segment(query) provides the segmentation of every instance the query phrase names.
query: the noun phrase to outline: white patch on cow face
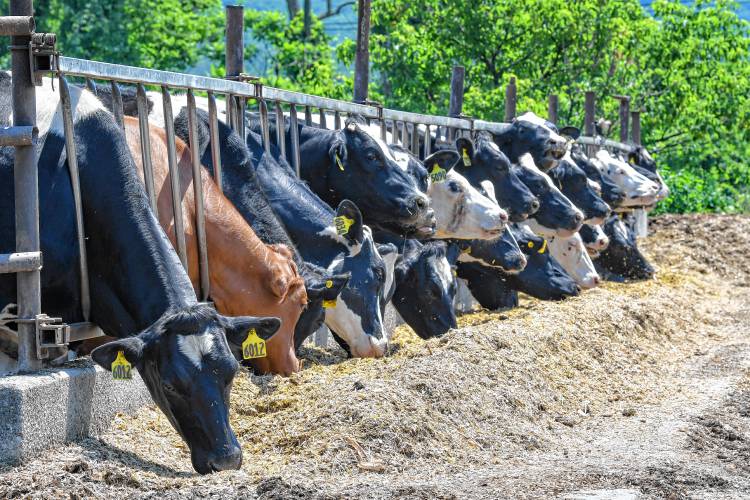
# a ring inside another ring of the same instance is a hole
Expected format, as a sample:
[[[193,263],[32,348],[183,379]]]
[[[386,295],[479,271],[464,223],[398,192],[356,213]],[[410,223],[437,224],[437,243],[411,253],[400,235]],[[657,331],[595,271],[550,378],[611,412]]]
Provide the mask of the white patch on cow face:
[[[453,273],[450,264],[445,256],[441,256],[433,259],[433,266],[439,278],[445,294],[448,295],[450,291],[450,288],[453,282]]]
[[[430,184],[428,191],[431,206],[435,212],[437,223],[435,237],[439,239],[453,238],[462,239],[494,239],[503,231],[508,218],[507,213],[493,200],[485,196],[470,184],[467,179],[457,172],[452,170],[447,173],[445,181]]]
[[[486,144],[488,144],[489,148],[498,153],[501,153],[501,151],[498,145],[495,143],[491,141],[490,141]]]
[[[328,226],[317,233],[318,236],[330,238],[339,244],[344,245],[347,249],[347,256],[353,257],[359,254],[362,248],[362,243],[353,244],[346,238],[338,233],[334,226]],[[368,228],[364,226],[367,233]]]
[[[372,126],[361,126],[358,124],[358,129],[371,138],[378,146],[387,160],[390,160],[396,162],[396,157],[395,159],[394,153],[380,137],[379,128],[376,134]]]
[[[551,256],[557,260],[567,273],[583,288],[589,289],[597,286],[600,280],[584,244],[579,234],[575,233],[573,236],[565,238],[557,237],[549,241],[549,248]]]
[[[40,137],[44,137],[48,132],[62,137],[64,133],[62,107],[60,103],[59,85],[53,86],[53,79],[44,77],[42,86],[37,88],[37,101],[36,119]],[[74,123],[100,110],[106,110],[100,100],[86,89],[82,89],[69,84],[69,90]]]
[[[599,252],[604,250],[608,247],[609,243],[609,239],[603,229],[601,225],[597,224],[598,225],[588,225],[592,231],[594,240],[591,242],[586,242],[585,244],[586,248],[594,251],[598,253]]]
[[[349,308],[344,300],[339,299],[334,307],[325,309],[325,323],[348,344],[353,357],[383,357],[387,349],[388,340],[383,333],[382,339],[378,339],[373,336],[366,334],[362,326],[362,317]],[[380,310],[378,306],[378,315]]]
[[[489,199],[496,203],[497,201],[494,184],[489,180],[484,180],[479,183]]]
[[[209,333],[201,333],[203,334],[182,335],[178,335],[177,342],[179,351],[192,362],[196,368],[201,369],[202,365],[202,360],[212,352],[214,347],[214,336]]]
[[[411,160],[411,156],[407,153],[397,150],[389,148],[394,158],[394,160],[401,170],[407,172],[408,170],[409,163]]]
[[[601,150],[597,152],[596,157],[601,163],[600,170],[604,176],[620,188],[625,194],[625,198],[620,207],[645,206],[655,203],[659,188],[655,183],[639,173],[626,162],[612,156],[605,150]]]
[[[537,222],[535,218],[530,218],[518,224],[527,229],[536,235],[542,236],[546,239],[550,239],[558,235],[556,230],[542,225]]]
[[[566,143],[567,141],[561,136],[547,125],[546,121],[532,112],[528,112],[516,118],[519,121],[524,121],[530,123],[534,125],[542,128],[548,132],[551,140],[557,141],[561,143]]]

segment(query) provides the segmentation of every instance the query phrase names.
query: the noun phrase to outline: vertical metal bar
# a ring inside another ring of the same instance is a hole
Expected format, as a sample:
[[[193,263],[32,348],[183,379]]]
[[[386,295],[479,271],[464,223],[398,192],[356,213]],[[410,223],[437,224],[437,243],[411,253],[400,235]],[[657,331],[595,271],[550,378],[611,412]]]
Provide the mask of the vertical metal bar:
[[[197,121],[195,99],[192,89],[188,89],[187,96],[189,139],[192,168],[193,189],[196,214],[196,229],[198,244],[198,256],[200,283],[200,298],[203,302],[208,300],[210,292],[210,285],[207,248],[205,225],[205,218],[204,201],[202,185],[202,169],[197,137]]]
[[[335,130],[339,130],[342,128],[341,125],[341,116],[339,111],[335,111],[334,114],[334,126]]]
[[[508,85],[506,88],[505,101],[505,122],[511,122],[516,115],[517,93],[517,89],[516,80],[515,76],[512,76]]]
[[[407,123],[403,121],[401,123],[402,128],[401,129],[401,141],[402,145],[404,148],[408,148],[408,136]]]
[[[593,137],[595,134],[595,111],[596,99],[594,91],[585,91],[585,110],[584,129],[587,136]],[[596,146],[589,146],[587,149],[589,155],[594,155],[597,149]]]
[[[291,152],[292,164],[295,170],[297,177],[301,177],[300,173],[301,169],[300,147],[299,140],[299,132],[297,112],[295,104],[290,104],[290,124],[291,146],[292,150]]]
[[[629,131],[630,107],[630,96],[623,96],[619,98],[620,103],[619,108],[620,132],[620,141],[624,143],[628,142],[629,135]]]
[[[451,82],[450,93],[449,116],[453,117],[457,117],[461,115],[464,96],[464,89],[465,67],[457,65],[453,67]]]
[[[148,102],[145,89],[143,85],[139,82],[137,89],[136,101],[138,112],[140,139],[142,160],[144,176],[144,182],[147,195],[151,209],[158,218],[158,211],[154,186],[154,180],[151,153],[150,135],[148,117]]]
[[[258,99],[258,103],[260,115],[261,125],[262,137],[264,148],[266,153],[270,154],[271,149],[270,140],[270,132],[268,116],[268,111],[266,103],[264,99]]]
[[[225,12],[225,21],[226,25],[225,40],[225,58],[226,78],[237,80],[243,71],[244,61],[244,8],[240,6],[227,5]]]
[[[219,142],[218,121],[218,116],[216,100],[213,92],[209,92],[208,95],[209,117],[209,124],[211,147],[211,154],[214,171],[214,179],[220,191],[223,193],[223,183],[221,159]]]
[[[417,123],[413,123],[412,126],[411,139],[410,137],[411,145],[411,151],[415,156],[419,157],[419,127]]]
[[[305,106],[305,125],[310,126],[312,125],[312,117],[311,110],[310,106]]]
[[[550,94],[548,97],[548,118],[550,122],[554,124],[558,124],[559,100],[558,96],[555,94]]]
[[[124,119],[123,106],[121,94],[119,87],[116,81],[113,80],[109,83],[111,84],[112,100],[112,112],[114,116],[116,122],[121,129],[124,130]]]
[[[174,226],[176,245],[176,249],[184,268],[188,271],[188,264],[181,202],[182,200],[179,171],[178,171],[174,129],[173,113],[169,91],[166,86],[162,86],[162,91],[164,115],[165,129],[167,142],[168,158],[174,222]]]
[[[236,129],[241,138],[245,139],[245,117],[247,106],[247,99],[241,96],[237,96],[237,102],[236,125]]]
[[[85,85],[87,89],[95,95],[97,95],[97,88],[95,82],[89,78],[85,78]]]
[[[321,108],[319,108],[319,118],[320,128],[325,129],[327,129],[327,127],[325,109]]]
[[[380,127],[380,132],[381,140],[382,140],[387,143],[387,125],[385,119],[381,116],[380,121],[379,119]]]
[[[632,111],[631,114],[632,123],[632,127],[631,134],[632,142],[637,145],[641,145],[641,132],[640,111]]]
[[[39,223],[38,177],[34,146],[16,146],[14,165],[16,252],[36,252],[40,250]],[[12,105],[14,126],[36,126],[36,115],[35,88],[33,84],[29,59],[29,50],[30,36],[15,36],[11,38],[12,70]],[[34,319],[41,311],[41,295],[40,270],[17,273],[17,313],[20,318]],[[17,368],[19,372],[28,372],[41,368],[41,362],[36,355],[36,331],[33,323],[18,323],[18,363]],[[10,15],[21,16],[33,16],[32,0],[10,0]]]
[[[64,77],[60,76],[59,81],[61,106],[62,110],[65,145],[68,167],[73,195],[75,211],[77,241],[79,257],[80,286],[82,315],[85,321],[89,321],[91,307],[89,287],[89,279],[87,265],[85,234],[83,218],[79,171],[77,160],[77,151],[74,132],[72,108],[68,85]]]
[[[358,19],[358,25],[356,41],[355,66],[353,97],[354,102],[362,103],[366,101],[368,97],[369,71],[369,43],[371,8],[371,0],[359,0],[357,13]]]
[[[431,153],[431,134],[430,125],[426,124],[425,128],[424,145],[424,158],[428,157]]]
[[[227,124],[232,130],[236,131],[236,122],[235,117],[236,113],[235,108],[235,104],[236,100],[234,95],[230,93],[226,95],[226,110]]]
[[[276,128],[276,134],[277,144],[280,150],[281,155],[288,161],[289,161],[286,150],[285,133],[285,122],[283,112],[282,105],[280,101],[276,101],[275,104]]]

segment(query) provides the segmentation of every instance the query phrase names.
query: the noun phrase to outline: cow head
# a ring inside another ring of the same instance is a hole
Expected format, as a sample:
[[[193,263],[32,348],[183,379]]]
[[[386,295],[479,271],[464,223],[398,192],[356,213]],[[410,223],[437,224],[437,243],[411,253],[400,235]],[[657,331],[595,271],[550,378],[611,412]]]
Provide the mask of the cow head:
[[[457,262],[457,275],[465,281],[473,296],[483,308],[490,310],[505,309],[513,308],[519,306],[518,293],[510,284],[507,276],[497,269],[470,262]]]
[[[583,223],[584,215],[555,185],[549,176],[538,169],[529,155],[525,155],[520,158],[520,164],[512,168],[540,202],[540,208],[531,218],[524,222],[536,233],[551,237],[558,236],[567,237],[578,231]]]
[[[513,162],[517,162],[521,155],[528,153],[532,155],[535,163],[544,171],[554,168],[559,160],[564,156],[567,148],[567,140],[559,134],[554,124],[541,118],[533,113],[528,112],[516,118],[500,133],[493,134],[495,142],[509,158]]]
[[[601,225],[594,225],[584,224],[580,230],[579,233],[588,253],[590,257],[594,258],[598,257],[599,253],[607,248],[609,244],[609,239],[606,234],[605,234]]]
[[[601,224],[609,215],[611,210],[601,197],[601,188],[597,183],[590,181],[583,170],[576,165],[569,152],[560,160],[558,165],[547,173],[565,196],[579,209],[583,212],[586,222],[592,224]]]
[[[327,230],[325,235],[335,238],[346,247],[345,251],[331,263],[329,271],[337,273],[346,273],[350,275],[348,284],[342,291],[335,304],[326,309],[326,325],[336,334],[342,345],[353,357],[379,357],[385,354],[388,342],[383,323],[381,303],[393,279],[393,270],[397,254],[395,245],[377,245],[373,240],[370,229],[363,224],[361,213],[355,204],[345,199],[340,204],[336,212],[336,217]]]
[[[304,277],[308,300],[307,308],[302,313],[295,327],[295,350],[299,348],[303,341],[320,328],[325,318],[324,305],[336,301],[341,292],[346,286],[350,278],[349,273],[336,274],[311,263],[303,261],[299,272]]]
[[[216,471],[239,468],[242,460],[242,452],[229,422],[228,408],[232,383],[239,366],[232,351],[240,349],[250,330],[254,329],[259,337],[269,340],[281,325],[278,318],[224,317],[208,306],[196,305],[180,311],[166,314],[153,325],[135,336],[104,344],[92,351],[92,359],[106,370],[110,370],[119,353],[139,372],[153,399],[189,447],[194,469],[203,474]]]
[[[329,151],[331,164],[328,176],[328,189],[337,194],[338,199],[347,198],[354,201],[367,217],[368,222],[393,232],[410,234],[417,238],[428,238],[434,235],[435,217],[426,194],[420,191],[413,177],[399,167],[391,151],[386,144],[366,127],[360,125],[351,117],[343,130],[335,132]]]
[[[444,242],[434,241],[405,250],[403,258],[395,268],[397,286],[391,302],[405,321],[422,339],[442,335],[452,328],[457,326],[453,302],[456,290],[451,260],[455,265],[456,251],[449,252]]]
[[[664,180],[657,170],[656,163],[644,146],[637,146],[635,150],[628,154],[628,163],[639,173],[658,185],[659,191],[656,196],[656,202],[666,199],[669,195],[669,189]]]
[[[588,178],[599,186],[601,199],[613,209],[621,206],[625,198],[625,194],[618,186],[608,179],[603,177],[597,165],[581,152],[574,148],[570,155],[576,163],[584,172]]]
[[[520,247],[527,256],[527,265],[520,273],[506,276],[512,288],[542,300],[561,300],[567,297],[579,295],[580,289],[574,279],[569,276],[563,268],[550,254],[547,241],[543,238],[535,235],[526,228],[511,229]]]
[[[606,178],[618,186],[624,192],[625,197],[620,207],[647,206],[654,204],[659,191],[657,184],[638,172],[629,164],[611,155],[605,150],[601,150],[597,152],[595,164],[599,169],[603,177]]]
[[[454,243],[460,249],[459,262],[473,262],[488,267],[496,268],[510,274],[514,274],[521,271],[526,267],[527,261],[514,236],[510,228],[506,228],[502,235],[498,238],[494,240],[484,240],[458,241]]]
[[[600,282],[600,278],[596,271],[589,255],[580,235],[577,233],[567,238],[556,237],[550,240],[548,245],[551,255],[576,282],[581,288],[588,289],[598,286]]]
[[[603,226],[604,231],[610,240],[607,248],[601,252],[595,263],[601,268],[608,279],[620,280],[635,279],[633,280],[649,279],[654,276],[655,270],[640,251],[637,245],[635,234],[631,227],[617,216],[613,215],[607,220]]]
[[[485,195],[496,201],[500,207],[507,211],[511,222],[521,222],[539,209],[539,201],[511,169],[510,161],[490,139],[487,134],[479,134],[475,143],[465,138],[456,139],[456,148],[460,155],[460,159],[454,170],[460,173],[474,186],[482,189]]]

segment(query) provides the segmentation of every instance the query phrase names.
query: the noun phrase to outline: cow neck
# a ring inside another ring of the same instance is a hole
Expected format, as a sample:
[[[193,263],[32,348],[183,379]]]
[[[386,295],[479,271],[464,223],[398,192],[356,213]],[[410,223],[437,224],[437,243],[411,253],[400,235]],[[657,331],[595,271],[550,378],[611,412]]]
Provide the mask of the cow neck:
[[[331,169],[333,165],[330,154],[330,150],[338,132],[310,127],[303,127],[299,137],[300,147],[300,156],[303,160],[300,169],[300,176],[307,182],[314,193],[321,193],[321,198],[325,200],[328,204],[335,205],[340,201],[336,193],[330,189],[328,181]]]

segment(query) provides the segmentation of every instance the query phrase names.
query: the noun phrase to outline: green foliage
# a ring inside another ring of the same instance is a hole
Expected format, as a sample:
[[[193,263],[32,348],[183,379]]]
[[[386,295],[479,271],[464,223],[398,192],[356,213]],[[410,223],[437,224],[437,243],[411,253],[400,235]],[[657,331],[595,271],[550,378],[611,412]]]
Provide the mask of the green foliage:
[[[170,70],[187,70],[194,66],[202,55],[209,53],[212,47],[223,40],[223,13],[221,0],[38,0],[34,2],[38,30],[58,33],[58,47],[64,55],[102,61]],[[4,43],[0,48],[0,60],[8,67],[8,53]],[[0,0],[0,10],[8,12],[8,0]]]

